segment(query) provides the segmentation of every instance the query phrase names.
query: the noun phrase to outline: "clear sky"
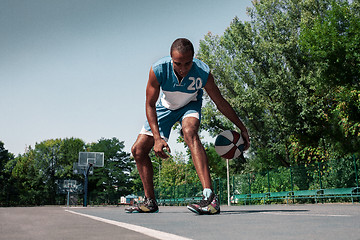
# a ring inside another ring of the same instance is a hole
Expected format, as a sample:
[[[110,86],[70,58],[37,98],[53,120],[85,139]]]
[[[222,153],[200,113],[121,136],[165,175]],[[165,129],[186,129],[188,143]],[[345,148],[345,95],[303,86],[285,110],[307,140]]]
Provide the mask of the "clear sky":
[[[145,120],[145,90],[149,69],[156,60],[169,54],[170,45],[177,37],[186,37],[192,41],[197,52],[199,43],[209,31],[220,36],[236,15],[241,21],[249,20],[245,8],[252,6],[251,0],[186,0],[180,1],[158,0],[60,0],[0,0],[0,141],[4,142],[5,148],[16,155],[24,153],[26,145],[34,147],[36,143],[49,139],[73,137],[82,139],[87,143],[94,142],[103,137],[110,138],[115,137],[125,142],[125,151],[129,152]],[[178,134],[173,132],[169,142],[173,152],[182,150],[182,146],[175,141]]]

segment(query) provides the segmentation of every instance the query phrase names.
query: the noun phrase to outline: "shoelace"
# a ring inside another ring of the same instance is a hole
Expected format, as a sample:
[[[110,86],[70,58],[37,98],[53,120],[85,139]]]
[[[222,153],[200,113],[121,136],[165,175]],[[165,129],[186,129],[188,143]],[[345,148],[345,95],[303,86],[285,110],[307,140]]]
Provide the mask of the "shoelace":
[[[199,207],[204,207],[210,204],[212,200],[212,199],[210,196],[209,198],[205,200],[205,196],[204,195],[202,200],[201,200],[199,205],[201,206]]]
[[[149,199],[145,197],[144,200],[144,202],[142,204],[146,206],[155,206],[156,204],[155,200],[151,199]]]

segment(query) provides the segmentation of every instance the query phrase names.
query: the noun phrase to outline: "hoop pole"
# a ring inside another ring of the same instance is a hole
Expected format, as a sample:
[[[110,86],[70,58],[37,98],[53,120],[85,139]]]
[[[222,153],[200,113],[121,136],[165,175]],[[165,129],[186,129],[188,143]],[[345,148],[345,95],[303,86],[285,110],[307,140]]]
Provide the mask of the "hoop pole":
[[[86,207],[87,207],[87,203],[88,187],[88,177],[90,169],[92,165],[93,164],[88,164],[86,172],[84,172],[85,179],[84,188],[85,195],[84,196],[84,202],[83,206]]]
[[[70,189],[68,189],[67,196],[67,207],[71,206],[70,205],[69,202],[70,204]]]
[[[87,173],[84,172],[84,178],[85,176],[84,185],[84,201],[83,206],[86,207],[87,207],[87,191],[88,185],[87,187],[88,183],[88,178]]]
[[[230,179],[229,168],[229,159],[226,160],[227,166],[227,192],[228,206],[232,205],[231,204],[230,197],[230,182],[228,181],[230,181],[229,177]]]

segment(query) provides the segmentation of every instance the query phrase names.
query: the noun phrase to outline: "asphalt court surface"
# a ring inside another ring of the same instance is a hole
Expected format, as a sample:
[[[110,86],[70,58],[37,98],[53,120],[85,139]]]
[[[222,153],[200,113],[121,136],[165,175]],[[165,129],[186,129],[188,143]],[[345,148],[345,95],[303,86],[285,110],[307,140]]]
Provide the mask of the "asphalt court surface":
[[[186,207],[160,207],[160,212],[153,214],[126,214],[123,207],[91,207],[83,208],[69,207],[40,207],[18,208],[0,208],[0,240],[47,239],[99,239],[103,240],[112,239],[184,239],[271,239],[324,239],[328,240],[337,239],[351,239],[360,240],[360,204],[332,204],[290,205],[271,205],[221,206],[221,214],[212,216],[200,216],[188,211]]]

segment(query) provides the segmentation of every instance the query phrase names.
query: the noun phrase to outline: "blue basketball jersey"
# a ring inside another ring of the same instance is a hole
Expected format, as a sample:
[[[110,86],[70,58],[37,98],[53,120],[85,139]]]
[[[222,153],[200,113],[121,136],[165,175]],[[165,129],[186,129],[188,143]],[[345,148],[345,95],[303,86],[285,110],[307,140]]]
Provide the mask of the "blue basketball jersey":
[[[202,101],[203,92],[203,88],[207,81],[210,71],[209,67],[205,63],[200,60],[194,58],[192,66],[189,72],[186,77],[184,77],[180,83],[174,71],[173,66],[172,60],[170,56],[161,59],[154,64],[152,68],[159,83],[162,91],[162,93],[159,104],[166,108],[171,110],[175,110],[180,108],[184,106],[193,101]]]

